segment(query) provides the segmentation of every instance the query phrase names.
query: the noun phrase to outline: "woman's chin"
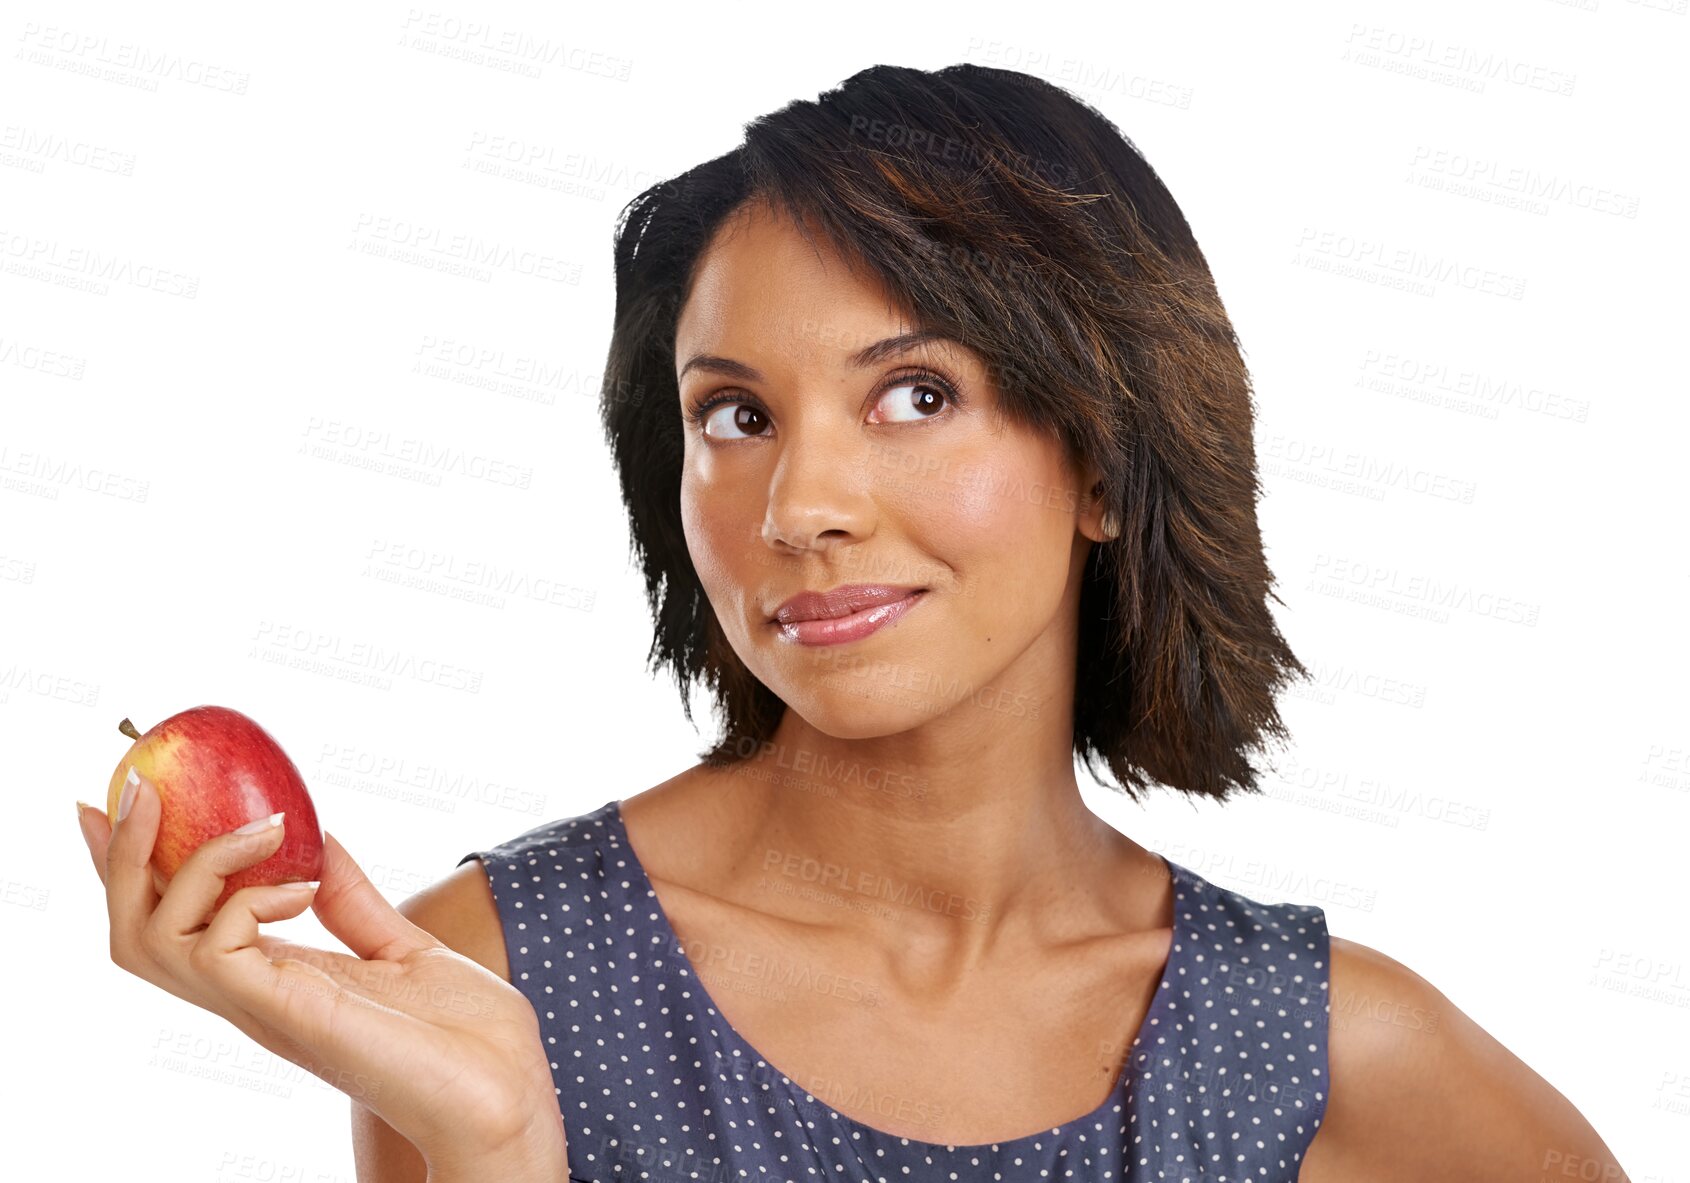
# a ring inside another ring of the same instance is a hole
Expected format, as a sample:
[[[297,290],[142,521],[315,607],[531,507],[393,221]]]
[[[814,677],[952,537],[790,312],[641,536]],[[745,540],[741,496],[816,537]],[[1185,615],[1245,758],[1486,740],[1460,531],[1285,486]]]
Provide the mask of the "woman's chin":
[[[898,684],[891,676],[845,676],[810,684],[780,697],[812,728],[832,738],[842,740],[865,740],[899,734],[945,712],[952,704],[933,693]]]

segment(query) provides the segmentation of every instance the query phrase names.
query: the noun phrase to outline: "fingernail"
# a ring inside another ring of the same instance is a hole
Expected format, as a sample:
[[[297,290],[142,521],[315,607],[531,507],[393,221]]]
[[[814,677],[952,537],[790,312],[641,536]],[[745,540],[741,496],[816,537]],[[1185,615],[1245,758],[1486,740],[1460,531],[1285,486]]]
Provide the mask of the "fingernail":
[[[273,814],[266,818],[257,819],[242,826],[233,831],[234,834],[251,834],[263,832],[280,824],[285,812],[281,811]]]
[[[94,807],[78,799],[76,802],[76,809],[78,825],[87,841],[88,835],[86,816],[86,811]]]
[[[319,886],[320,881],[312,881],[308,882],[293,882],[281,885],[291,890],[299,892],[314,892]]]
[[[118,803],[118,820],[123,821],[132,806],[139,782],[139,778],[134,766],[130,764],[125,786]]]

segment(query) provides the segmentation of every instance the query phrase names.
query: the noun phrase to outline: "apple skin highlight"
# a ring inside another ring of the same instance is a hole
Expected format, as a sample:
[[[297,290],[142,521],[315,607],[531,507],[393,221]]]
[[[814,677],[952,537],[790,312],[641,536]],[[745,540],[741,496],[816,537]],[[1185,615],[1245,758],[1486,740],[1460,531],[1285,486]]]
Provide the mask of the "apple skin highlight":
[[[219,909],[234,892],[245,886],[320,880],[324,843],[311,797],[297,768],[277,742],[250,717],[228,708],[204,704],[173,715],[137,737],[117,764],[108,787],[107,818],[116,826],[118,805],[131,764],[156,787],[160,803],[159,826],[151,862],[166,883],[201,844],[250,822],[284,810],[282,843],[271,856],[228,877],[215,906]],[[136,736],[127,718],[119,725],[126,735]]]

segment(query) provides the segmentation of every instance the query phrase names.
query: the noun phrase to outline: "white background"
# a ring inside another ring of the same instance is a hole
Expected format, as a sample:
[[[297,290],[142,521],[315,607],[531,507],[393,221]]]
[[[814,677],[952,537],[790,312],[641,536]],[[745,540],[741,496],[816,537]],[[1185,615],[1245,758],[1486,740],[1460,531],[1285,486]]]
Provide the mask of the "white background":
[[[712,738],[687,726],[672,686],[643,671],[650,629],[595,403],[612,310],[611,235],[617,212],[640,188],[735,146],[745,121],[880,62],[936,68],[966,59],[1041,74],[1097,106],[1134,140],[1182,205],[1213,268],[1256,379],[1262,527],[1290,642],[1316,676],[1282,700],[1294,738],[1258,799],[1200,808],[1171,792],[1140,808],[1080,776],[1092,806],[1145,844],[1246,895],[1321,904],[1333,932],[1382,949],[1421,973],[1580,1107],[1638,1182],[1690,1181],[1690,948],[1679,859],[1690,819],[1690,739],[1683,691],[1686,176],[1681,144],[1690,25],[1684,0],[1498,0],[1492,3],[864,6],[797,12],[792,6],[617,5],[596,14],[544,5],[210,7],[8,4],[0,31],[0,733],[7,774],[1,904],[9,1173],[22,1177],[336,1183],[354,1178],[345,1097],[109,962],[100,887],[66,805],[103,801],[128,715],[141,729],[199,702],[238,707],[273,731],[310,781],[321,817],[395,902],[451,871],[460,855],[667,779]],[[372,252],[405,224],[510,247],[559,279],[502,266],[463,277]],[[557,51],[544,66],[494,48],[503,39]],[[332,944],[309,915],[279,931]],[[427,676],[373,672],[390,659]]]

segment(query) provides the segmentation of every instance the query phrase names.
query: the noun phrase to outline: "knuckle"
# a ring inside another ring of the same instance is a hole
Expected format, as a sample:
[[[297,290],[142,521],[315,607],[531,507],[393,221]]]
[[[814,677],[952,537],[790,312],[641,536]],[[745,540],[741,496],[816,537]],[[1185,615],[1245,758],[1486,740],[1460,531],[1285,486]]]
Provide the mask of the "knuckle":
[[[191,969],[200,976],[205,977],[210,975],[215,963],[215,959],[207,941],[196,941],[191,948],[187,957],[187,961]]]
[[[178,876],[186,874],[197,880],[222,880],[262,858],[262,847],[252,841],[252,836],[223,835],[207,841],[191,853],[178,872]]]
[[[277,828],[254,833],[242,834],[231,833],[220,836],[204,846],[219,866],[234,868],[243,867],[264,857],[274,838],[280,836],[281,830]]]
[[[263,885],[250,885],[234,891],[224,903],[221,910],[240,912],[252,910],[260,899],[264,890]]]
[[[140,947],[145,955],[155,961],[160,960],[167,950],[166,942],[163,932],[155,922],[149,922],[143,928],[140,935]]]
[[[225,838],[220,837],[208,841],[191,852],[183,864],[179,874],[184,872],[200,876],[216,872],[228,863],[227,853],[228,849]]]

